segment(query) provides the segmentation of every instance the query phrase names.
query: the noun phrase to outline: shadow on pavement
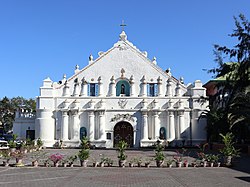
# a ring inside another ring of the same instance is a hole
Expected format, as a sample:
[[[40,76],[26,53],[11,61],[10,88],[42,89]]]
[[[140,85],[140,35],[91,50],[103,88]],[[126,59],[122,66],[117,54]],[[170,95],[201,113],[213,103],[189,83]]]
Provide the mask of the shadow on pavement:
[[[233,164],[233,168],[232,166],[231,169],[243,172],[250,174],[250,156],[246,155],[247,154],[242,154],[240,158],[237,158]],[[248,179],[249,181],[249,176]]]
[[[235,177],[235,178],[248,182],[250,182],[250,177]]]

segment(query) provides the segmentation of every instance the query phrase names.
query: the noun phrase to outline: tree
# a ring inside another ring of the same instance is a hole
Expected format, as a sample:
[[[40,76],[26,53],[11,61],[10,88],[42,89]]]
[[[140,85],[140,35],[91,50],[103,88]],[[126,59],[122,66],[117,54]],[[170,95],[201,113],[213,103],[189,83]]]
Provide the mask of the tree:
[[[2,131],[6,132],[12,129],[13,123],[15,116],[15,111],[18,109],[22,109],[26,111],[28,110],[30,112],[35,112],[36,104],[35,100],[33,99],[26,99],[22,97],[15,97],[10,99],[6,97],[4,97],[4,98],[0,100],[0,127],[4,130]]]
[[[224,125],[228,130],[237,131],[243,126],[247,126],[249,123],[249,115],[250,107],[249,103],[250,91],[250,24],[248,20],[241,13],[238,18],[234,17],[235,23],[236,28],[230,36],[238,39],[238,43],[232,48],[224,46],[215,45],[215,50],[214,50],[216,57],[215,61],[218,63],[218,67],[208,71],[214,73],[216,78],[222,78],[225,80],[220,82],[216,86],[219,90],[212,100],[213,100],[213,105],[220,109],[225,118]],[[225,57],[227,61],[225,64]]]

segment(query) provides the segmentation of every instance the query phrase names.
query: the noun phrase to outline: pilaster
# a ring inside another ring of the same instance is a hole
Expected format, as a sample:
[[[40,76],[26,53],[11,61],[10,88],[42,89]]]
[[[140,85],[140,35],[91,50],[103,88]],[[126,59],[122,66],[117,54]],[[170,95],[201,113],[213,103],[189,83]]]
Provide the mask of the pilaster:
[[[141,133],[142,131],[141,136],[141,140],[143,141],[148,140],[148,112],[146,111],[142,111],[142,122]]]
[[[174,111],[172,110],[168,110],[169,124],[169,141],[171,141],[175,139],[175,131],[174,116]]]
[[[100,110],[102,111],[98,111],[99,115],[99,124],[100,122],[99,127],[100,127],[99,129],[100,131],[99,133],[100,137],[99,135],[99,140],[105,140],[106,139],[105,136],[105,110]]]
[[[73,134],[73,140],[78,140],[79,138],[79,128],[80,130],[79,121],[79,117],[78,110],[71,110],[72,114],[73,126],[72,130]]]
[[[89,129],[89,134],[88,132],[89,136],[89,140],[91,141],[94,141],[95,133],[94,135],[95,131],[95,118],[94,111],[89,111],[88,114]]]
[[[159,138],[160,134],[159,135],[160,129],[159,116],[159,112],[158,111],[154,111],[153,114],[154,128],[154,139],[155,139]]]
[[[62,125],[61,127],[62,135],[61,139],[64,141],[67,141],[68,139],[68,125],[69,119],[68,112],[69,111],[65,110],[63,111],[62,112]]]

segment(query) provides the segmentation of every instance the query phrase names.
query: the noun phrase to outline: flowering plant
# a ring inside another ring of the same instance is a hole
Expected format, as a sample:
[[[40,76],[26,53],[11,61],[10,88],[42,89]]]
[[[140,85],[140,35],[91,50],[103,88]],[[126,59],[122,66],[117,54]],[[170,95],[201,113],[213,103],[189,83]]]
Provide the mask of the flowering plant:
[[[196,146],[200,149],[200,152],[197,152],[197,154],[198,158],[202,161],[207,161],[208,159],[208,154],[205,154],[206,147],[208,146],[208,143],[206,143],[202,145],[197,144]]]
[[[176,156],[173,156],[174,161],[177,162],[182,162],[182,156],[178,155],[174,155]]]
[[[50,155],[50,157],[49,157],[52,162],[56,163],[63,159],[63,155],[59,153],[54,154]]]
[[[177,162],[182,162],[182,158],[183,156],[177,149],[176,151],[176,155],[173,156],[174,161]]]

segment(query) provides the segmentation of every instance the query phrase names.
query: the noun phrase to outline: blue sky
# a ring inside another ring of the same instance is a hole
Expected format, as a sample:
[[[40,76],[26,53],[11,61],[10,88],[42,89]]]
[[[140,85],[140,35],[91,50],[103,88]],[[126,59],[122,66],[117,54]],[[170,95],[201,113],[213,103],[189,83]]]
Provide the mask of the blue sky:
[[[123,18],[127,25],[125,29],[129,40],[141,50],[147,51],[150,59],[156,56],[158,64],[164,70],[170,67],[173,75],[178,78],[183,75],[186,84],[200,78],[204,84],[212,77],[201,69],[208,69],[216,66],[213,54],[213,44],[232,46],[236,42],[228,36],[235,29],[233,17],[243,13],[250,21],[250,0],[209,0],[205,1],[199,0],[129,0],[124,1],[114,0],[44,0],[0,0],[0,7],[0,99],[4,96],[10,97],[21,96],[28,98],[34,98],[39,95],[39,88],[46,77],[50,77],[54,81],[60,81],[64,73],[69,77],[73,74],[76,63],[82,68],[88,64],[88,56],[92,53],[95,59],[100,51],[106,51],[116,42],[121,31],[120,25]]]

